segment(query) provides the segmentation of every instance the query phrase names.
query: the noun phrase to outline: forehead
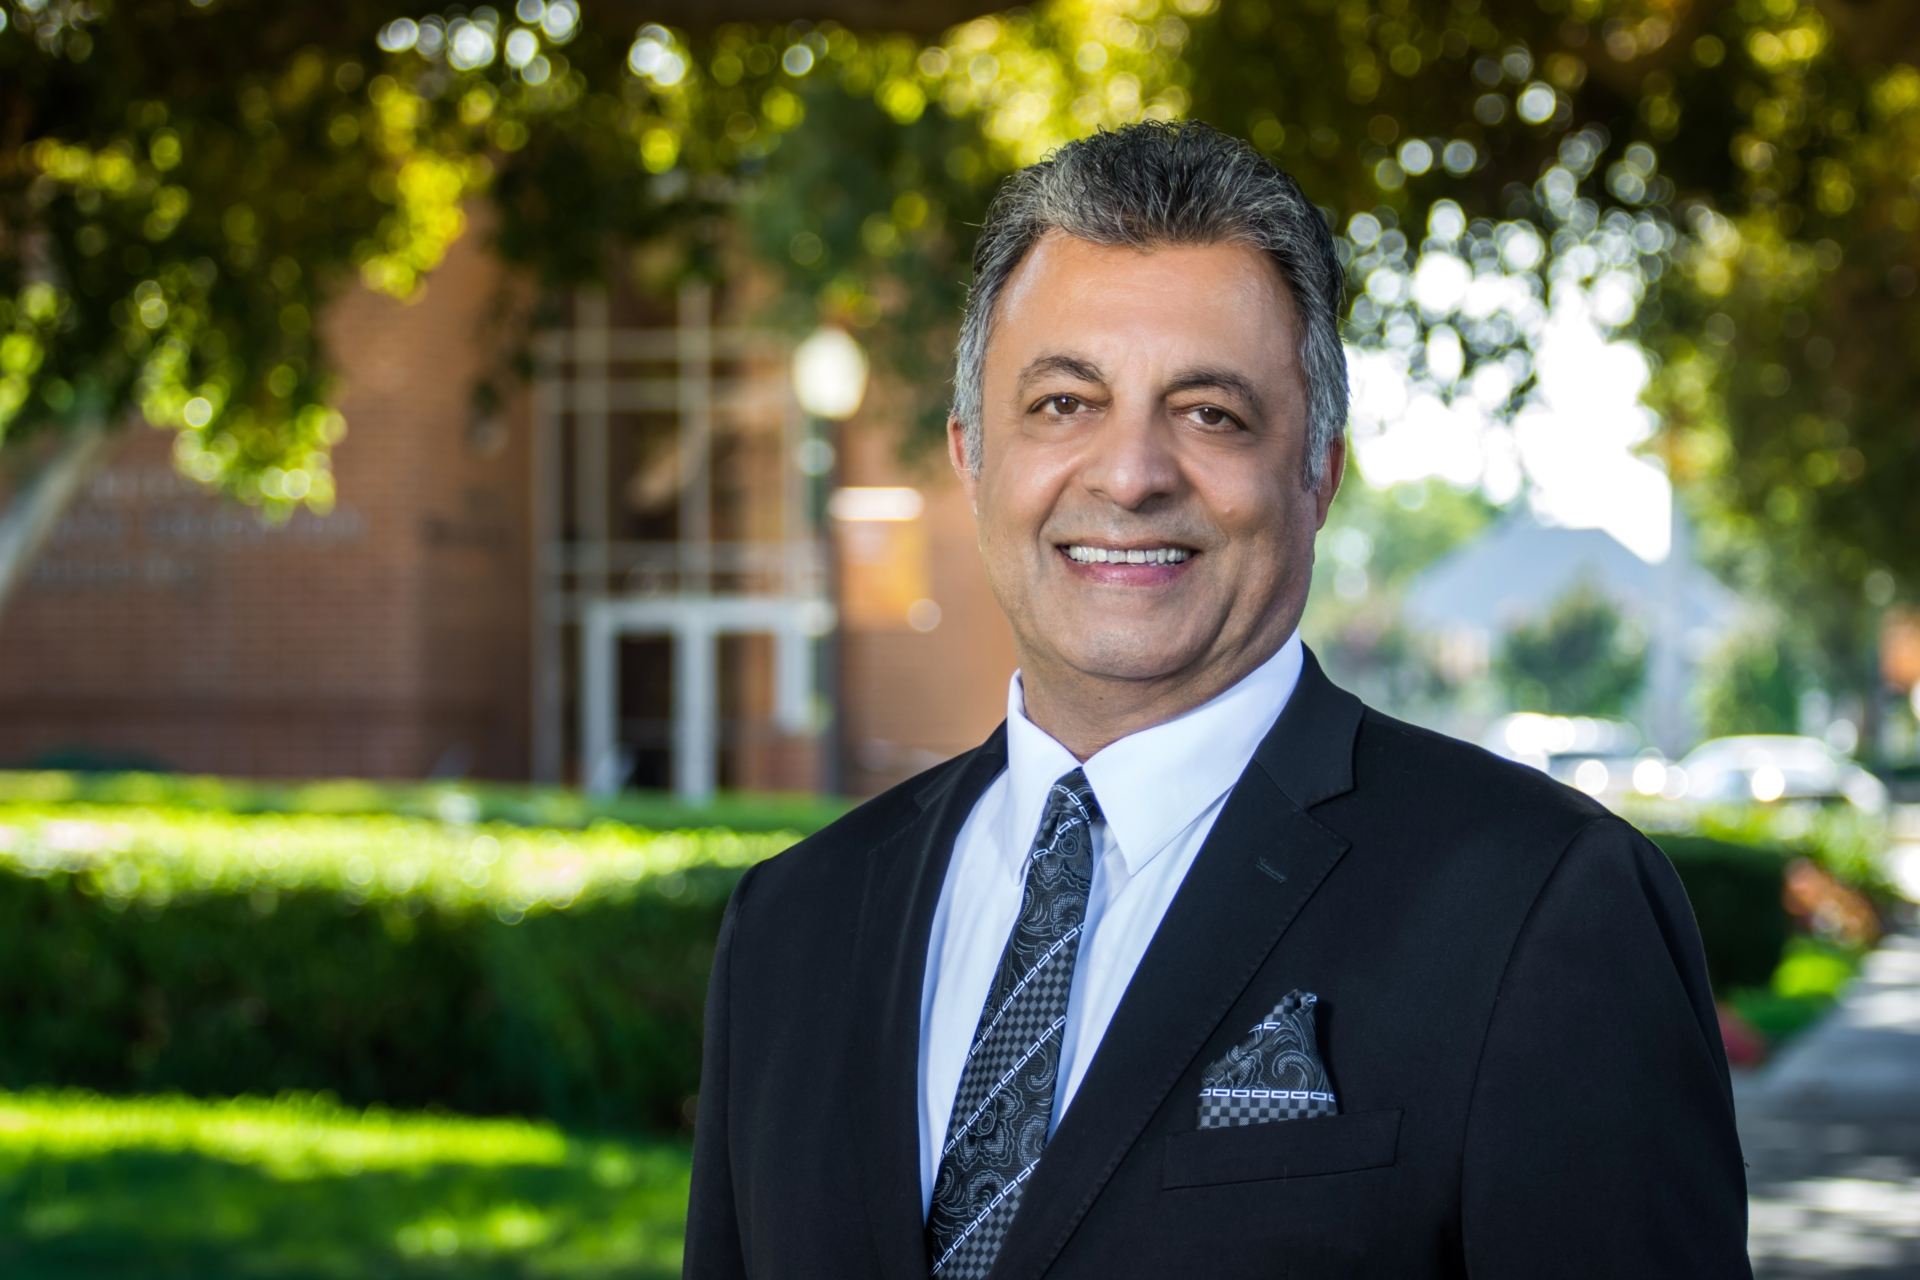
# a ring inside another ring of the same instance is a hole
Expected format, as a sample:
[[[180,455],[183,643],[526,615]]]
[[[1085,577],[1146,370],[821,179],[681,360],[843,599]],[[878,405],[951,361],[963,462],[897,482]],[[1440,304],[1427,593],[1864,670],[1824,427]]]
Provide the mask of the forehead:
[[[1036,347],[1069,341],[1107,347],[1110,355],[1141,354],[1142,344],[1218,357],[1241,355],[1259,370],[1279,373],[1293,365],[1298,316],[1291,294],[1276,264],[1263,252],[1241,241],[1139,247],[1099,244],[1050,230],[1028,253],[1004,286],[989,333],[989,365]]]

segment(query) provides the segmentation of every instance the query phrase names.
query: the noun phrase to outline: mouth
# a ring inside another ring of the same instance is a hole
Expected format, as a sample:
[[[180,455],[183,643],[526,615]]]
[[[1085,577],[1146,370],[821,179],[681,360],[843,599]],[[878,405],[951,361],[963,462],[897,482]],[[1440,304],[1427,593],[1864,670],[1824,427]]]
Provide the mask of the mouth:
[[[1137,543],[1130,545],[1088,542],[1055,544],[1073,576],[1096,583],[1131,586],[1160,585],[1178,578],[1201,552],[1196,548],[1169,542]]]
[[[1173,544],[1156,544],[1125,547],[1087,543],[1060,544],[1059,550],[1077,564],[1173,564],[1182,563],[1198,553],[1194,549]]]

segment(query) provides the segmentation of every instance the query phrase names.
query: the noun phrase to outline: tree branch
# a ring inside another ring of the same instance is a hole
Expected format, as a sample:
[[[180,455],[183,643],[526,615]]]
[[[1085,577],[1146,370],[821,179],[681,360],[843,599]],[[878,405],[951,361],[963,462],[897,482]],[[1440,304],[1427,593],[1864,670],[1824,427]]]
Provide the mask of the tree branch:
[[[10,503],[0,509],[0,616],[22,582],[31,563],[58,520],[77,497],[85,483],[110,452],[116,433],[95,422],[62,433],[55,451],[45,464],[28,476]]]

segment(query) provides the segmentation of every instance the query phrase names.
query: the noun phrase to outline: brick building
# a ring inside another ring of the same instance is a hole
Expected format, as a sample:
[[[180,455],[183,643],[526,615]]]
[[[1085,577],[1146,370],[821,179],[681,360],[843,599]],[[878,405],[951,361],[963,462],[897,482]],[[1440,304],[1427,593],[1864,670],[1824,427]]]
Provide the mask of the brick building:
[[[475,777],[636,786],[706,783],[729,788],[810,788],[835,777],[849,793],[866,794],[977,741],[999,719],[1013,650],[980,569],[969,511],[942,463],[903,464],[891,423],[902,413],[899,389],[878,385],[839,434],[832,516],[821,521],[798,462],[815,433],[792,402],[783,338],[739,325],[753,310],[751,281],[651,300],[616,290],[569,299],[567,323],[539,338],[540,373],[530,385],[512,381],[498,414],[477,413],[472,386],[505,358],[488,322],[515,286],[471,231],[411,303],[354,291],[324,317],[349,431],[334,453],[337,507],[268,528],[248,509],[206,494],[171,467],[171,434],[135,425],[56,528],[22,589],[0,614],[0,767],[76,761],[255,776]],[[838,724],[824,717],[821,694],[837,686]],[[794,611],[794,600],[831,598],[835,609]]]

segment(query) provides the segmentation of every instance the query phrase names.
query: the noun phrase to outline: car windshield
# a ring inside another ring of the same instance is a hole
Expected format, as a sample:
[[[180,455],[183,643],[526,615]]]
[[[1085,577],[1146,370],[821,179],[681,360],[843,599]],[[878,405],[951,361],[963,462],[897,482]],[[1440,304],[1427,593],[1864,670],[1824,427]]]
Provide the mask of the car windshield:
[[[1803,773],[1830,775],[1841,762],[1835,753],[1816,739],[1791,737],[1726,739],[1704,743],[1682,762],[1688,769],[1749,769],[1770,765],[1788,774]]]

